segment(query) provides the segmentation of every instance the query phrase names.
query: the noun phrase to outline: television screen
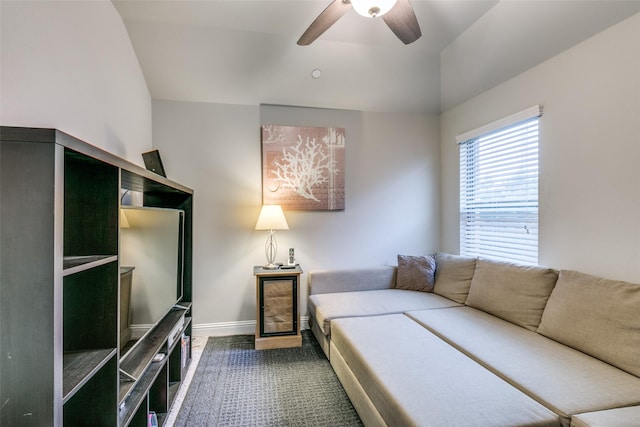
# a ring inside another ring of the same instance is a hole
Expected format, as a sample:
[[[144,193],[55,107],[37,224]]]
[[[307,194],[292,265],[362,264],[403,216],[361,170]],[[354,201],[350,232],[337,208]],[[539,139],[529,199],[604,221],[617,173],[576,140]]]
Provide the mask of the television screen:
[[[183,222],[184,212],[179,210],[141,207],[123,207],[120,232],[121,302],[120,318],[121,356],[125,355],[137,341],[153,328],[182,297],[183,237]]]

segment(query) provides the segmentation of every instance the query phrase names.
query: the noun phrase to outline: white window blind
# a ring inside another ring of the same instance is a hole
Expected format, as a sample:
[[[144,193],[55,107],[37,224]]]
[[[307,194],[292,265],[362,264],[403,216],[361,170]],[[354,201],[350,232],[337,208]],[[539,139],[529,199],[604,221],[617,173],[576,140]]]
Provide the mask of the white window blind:
[[[473,131],[459,137],[460,147],[460,251],[461,255],[478,256],[501,260],[535,264],[538,260],[538,127],[540,108],[536,107],[499,121],[499,127],[488,125],[477,132]]]

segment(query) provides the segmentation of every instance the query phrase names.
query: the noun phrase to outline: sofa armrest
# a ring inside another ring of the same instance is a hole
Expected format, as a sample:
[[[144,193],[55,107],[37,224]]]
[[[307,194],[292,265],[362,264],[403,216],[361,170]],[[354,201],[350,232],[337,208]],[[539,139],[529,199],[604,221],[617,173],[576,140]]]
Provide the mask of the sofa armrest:
[[[394,266],[383,267],[341,270],[325,270],[311,271],[308,275],[308,281],[309,295],[316,294],[344,292],[374,290],[395,288],[396,280],[396,272],[397,268]]]

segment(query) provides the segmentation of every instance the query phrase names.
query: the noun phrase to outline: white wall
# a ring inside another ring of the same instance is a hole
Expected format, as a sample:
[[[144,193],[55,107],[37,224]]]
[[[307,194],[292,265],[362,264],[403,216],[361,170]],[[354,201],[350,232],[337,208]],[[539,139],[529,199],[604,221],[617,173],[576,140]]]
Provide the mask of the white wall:
[[[10,126],[50,127],[56,128],[141,165],[140,153],[151,148],[151,99],[140,67],[122,20],[110,0],[94,1],[0,1],[0,124]]]
[[[640,11],[640,1],[499,1],[450,44],[440,52],[441,78],[440,85],[442,110],[446,111],[523,72]]]
[[[535,104],[544,105],[540,139],[540,217],[539,262],[552,267],[574,269],[605,277],[640,282],[640,232],[637,227],[640,209],[640,179],[638,174],[640,155],[640,54],[640,13],[547,61],[443,114],[441,120],[442,250],[457,252],[459,247],[458,212],[458,149],[454,136]]]
[[[301,314],[306,316],[307,272],[318,269],[394,265],[398,254],[426,254],[438,249],[439,134],[437,117],[421,114],[380,113],[269,106],[245,106],[165,101],[153,101],[154,148],[159,149],[169,177],[195,189],[194,226],[194,322],[197,334],[252,332],[255,324],[255,282],[251,267],[265,263],[264,248],[267,232],[253,230],[261,205],[261,154],[260,123],[344,127],[346,134],[346,210],[337,212],[285,212],[291,230],[278,232],[278,260],[284,261],[290,246],[295,248],[297,258],[304,270],[301,289]]]

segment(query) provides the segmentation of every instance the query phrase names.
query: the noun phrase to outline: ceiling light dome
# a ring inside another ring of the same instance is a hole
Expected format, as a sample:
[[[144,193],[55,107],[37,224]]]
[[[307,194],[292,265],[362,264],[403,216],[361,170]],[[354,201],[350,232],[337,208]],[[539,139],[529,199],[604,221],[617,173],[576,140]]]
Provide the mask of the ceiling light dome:
[[[357,13],[365,17],[371,18],[383,15],[393,8],[397,0],[351,0],[352,7],[356,10]]]

